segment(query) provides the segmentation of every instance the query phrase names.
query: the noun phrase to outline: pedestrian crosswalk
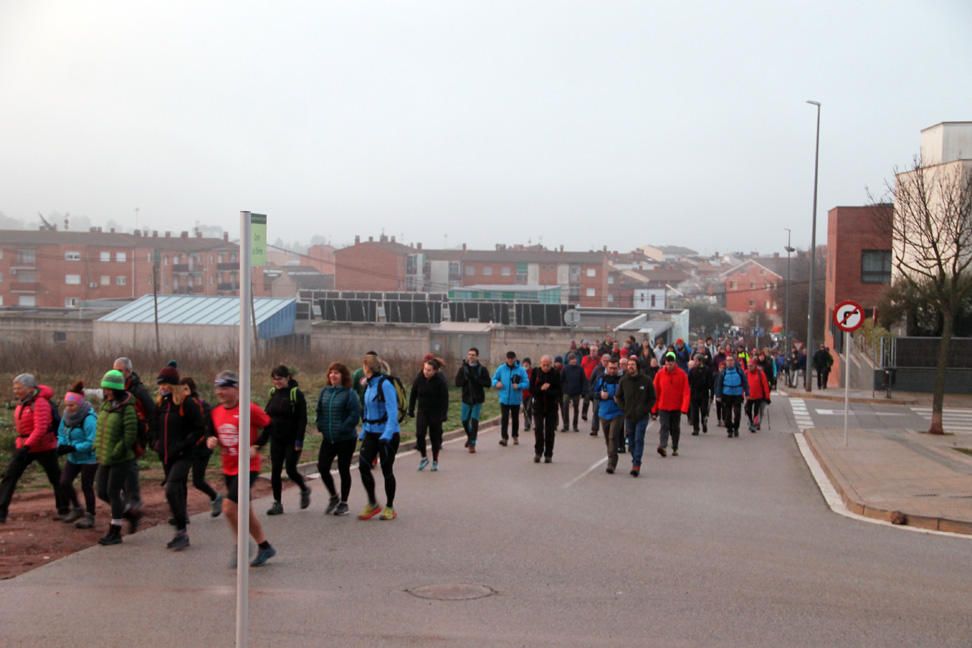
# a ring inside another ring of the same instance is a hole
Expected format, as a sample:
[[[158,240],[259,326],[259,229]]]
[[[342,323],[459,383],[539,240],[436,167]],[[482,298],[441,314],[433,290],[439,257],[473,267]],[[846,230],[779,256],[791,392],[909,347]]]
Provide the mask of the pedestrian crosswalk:
[[[964,408],[945,408],[943,411],[943,425],[945,432],[958,433],[972,433],[972,409]],[[932,407],[912,407],[911,410],[926,421],[930,422],[932,417]]]
[[[789,400],[797,426],[802,430],[808,429],[814,427],[812,418],[808,410],[804,399],[791,397]]]

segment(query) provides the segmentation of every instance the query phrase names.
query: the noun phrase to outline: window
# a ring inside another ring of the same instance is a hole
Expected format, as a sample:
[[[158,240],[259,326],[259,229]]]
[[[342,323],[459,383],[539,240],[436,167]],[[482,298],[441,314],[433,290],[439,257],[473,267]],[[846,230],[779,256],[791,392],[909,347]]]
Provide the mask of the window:
[[[730,290],[734,290],[737,288],[737,284],[736,281],[730,281],[729,284],[729,288]]]
[[[102,286],[106,286],[110,285],[110,276],[106,275],[101,275],[100,278],[100,285]]]
[[[449,269],[448,271],[450,280],[457,280],[461,278],[461,266],[459,262],[450,261],[449,264]]]
[[[37,283],[37,275],[36,271],[27,271],[21,270],[16,273],[16,281],[20,283]]]
[[[754,300],[750,299],[749,302],[749,307],[752,308],[756,305],[755,304]]]
[[[126,262],[127,258],[127,253],[125,252],[116,252],[115,257],[116,262]]]
[[[118,286],[125,286],[127,282],[127,277],[124,275],[118,275],[115,279],[115,284]]]
[[[4,304],[3,303],[3,297],[4,296],[0,295],[0,306],[1,308]]]
[[[81,276],[78,274],[66,274],[65,277],[65,285],[81,285]]]
[[[81,261],[81,256],[80,252],[76,251],[66,251],[64,254],[64,261]]]
[[[501,276],[505,277],[509,277],[512,276],[512,269],[508,266],[502,266],[501,269]]]
[[[891,250],[862,250],[861,263],[861,283],[878,283],[889,284],[891,279]]]
[[[613,294],[609,294],[607,299],[608,303],[614,303],[615,299],[614,295]]]
[[[36,295],[18,295],[18,306],[25,307],[36,307]]]
[[[465,275],[468,276],[474,276],[476,271],[474,265],[470,264],[465,266]]]
[[[517,283],[523,284],[527,283],[528,277],[528,263],[518,263],[516,267],[516,277]]]
[[[586,276],[590,278],[596,277],[597,275],[597,269],[595,268],[588,268],[586,271]]]
[[[650,299],[650,307],[655,309],[656,305],[656,296],[655,294],[651,294]]]
[[[755,282],[750,282],[750,289],[755,289]]]
[[[3,281],[3,275],[4,274],[0,273],[0,283],[4,282]]]
[[[17,261],[16,265],[34,266],[36,262],[36,251],[33,249],[23,249],[17,251]]]
[[[111,258],[111,256],[110,252],[106,251],[101,251],[99,257],[100,262],[110,262]]]
[[[765,303],[765,308],[766,310],[770,310],[771,308],[771,304],[770,300],[766,300]]]
[[[482,268],[482,272],[483,276],[492,276],[493,274],[493,267],[488,265]]]
[[[609,285],[613,285],[615,283],[615,279],[614,275],[609,275],[608,279],[608,283]]]
[[[595,297],[596,295],[596,289],[594,288],[587,288],[585,293],[587,297]]]
[[[78,307],[80,300],[76,297],[69,297],[65,299],[64,304],[66,308]]]
[[[56,343],[63,343],[67,341],[67,337],[66,332],[62,331],[53,331],[53,341]]]

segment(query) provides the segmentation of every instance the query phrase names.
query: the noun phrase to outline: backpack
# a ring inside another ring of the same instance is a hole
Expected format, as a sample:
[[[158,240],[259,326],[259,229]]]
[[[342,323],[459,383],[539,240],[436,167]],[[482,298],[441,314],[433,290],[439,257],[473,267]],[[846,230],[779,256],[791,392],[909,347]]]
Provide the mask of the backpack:
[[[296,410],[296,396],[298,388],[299,387],[295,386],[290,389],[289,394],[289,399],[291,407],[291,414],[293,415]],[[276,392],[276,388],[272,387],[269,391],[269,398],[272,398]]]
[[[134,393],[129,393],[134,406],[138,423],[135,443],[133,449],[136,458],[141,458],[145,453],[147,448],[151,446],[150,431],[150,426],[147,413],[142,402]]]
[[[57,435],[61,421],[61,417],[57,406],[51,398],[46,399],[50,406],[51,410],[51,420],[47,431],[52,434]]]
[[[377,394],[376,401],[384,403],[385,399],[382,388],[382,382],[385,380],[390,380],[394,387],[396,393],[398,410],[397,417],[398,423],[404,422],[407,414],[407,396],[403,385],[400,379],[396,376],[383,374],[380,379],[377,386]],[[370,422],[373,423],[384,422],[387,418],[387,410],[385,418],[378,421]]]

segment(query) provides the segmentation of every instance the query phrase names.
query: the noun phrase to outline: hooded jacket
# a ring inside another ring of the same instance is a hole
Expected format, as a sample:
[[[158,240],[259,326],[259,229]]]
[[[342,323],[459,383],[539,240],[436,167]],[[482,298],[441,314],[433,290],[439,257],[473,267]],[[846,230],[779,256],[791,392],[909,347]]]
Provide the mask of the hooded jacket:
[[[501,382],[502,386],[499,390],[499,404],[510,406],[518,406],[522,404],[522,391],[529,387],[529,378],[519,362],[515,362],[511,368],[506,362],[502,363],[494,372],[491,383],[494,388]]]
[[[759,364],[754,362],[749,368],[747,372],[747,381],[749,385],[749,397],[753,400],[770,400],[770,391],[767,376]]]
[[[426,378],[424,373],[420,371],[412,383],[407,411],[410,416],[414,416],[417,404],[419,411],[430,421],[445,421],[448,416],[448,408],[449,400],[448,385],[445,378],[439,370],[430,378]]]
[[[57,435],[49,433],[49,428],[52,418],[52,408],[56,406],[49,400],[53,395],[53,390],[45,385],[38,385],[27,398],[21,401],[17,406],[14,413],[15,427],[17,435],[15,443],[17,449],[28,447],[31,454],[55,450],[57,446]]]
[[[67,417],[62,418],[57,434],[58,446],[71,446],[76,449],[67,455],[67,461],[76,465],[93,464],[97,462],[94,449],[97,426],[97,415],[89,405],[87,411],[79,424],[71,426],[67,422]]]
[[[605,373],[597,381],[592,387],[593,396],[598,404],[598,418],[603,421],[610,421],[622,415],[621,407],[615,399],[619,389],[620,376],[616,375],[612,376]],[[607,392],[607,398],[601,399],[601,391]]]
[[[138,420],[135,408],[135,398],[126,391],[124,400],[119,401],[105,400],[99,409],[96,438],[96,456],[99,464],[103,466],[110,466],[135,459],[134,448],[137,434]]]
[[[262,433],[259,445],[264,445],[267,435],[279,441],[296,442],[303,446],[307,423],[307,406],[305,396],[299,388],[296,380],[290,378],[286,387],[282,389],[271,389],[270,397],[264,410],[270,417],[272,423]]]
[[[188,396],[177,406],[170,395],[165,395],[158,408],[156,428],[159,434],[159,453],[165,465],[170,465],[180,459],[192,457],[197,442],[206,435],[206,424],[200,403],[195,399]]]
[[[564,365],[562,372],[563,376],[563,390],[565,395],[570,396],[576,396],[580,395],[585,391],[586,379],[583,368],[578,364],[568,364]]]
[[[322,434],[326,442],[337,443],[356,439],[356,428],[361,416],[361,404],[356,392],[352,388],[330,385],[321,390],[317,403],[316,416],[316,427]]]
[[[632,376],[626,372],[620,379],[615,397],[616,402],[621,406],[625,419],[631,421],[639,421],[649,416],[656,399],[652,381],[644,374],[639,372]]]
[[[491,385],[489,371],[480,363],[473,365],[464,362],[456,374],[455,385],[462,388],[462,402],[471,405],[480,404],[485,401],[485,389]]]
[[[391,441],[395,434],[399,434],[397,393],[394,384],[381,373],[373,375],[367,379],[363,402],[363,421],[362,430],[359,435],[359,440],[364,440],[366,434],[380,435],[380,441]],[[379,388],[383,398],[379,399]]]
[[[661,369],[654,378],[654,385],[656,396],[656,401],[652,411],[679,411],[683,413],[688,413],[690,401],[690,394],[688,378],[685,372],[676,366],[673,370]]]

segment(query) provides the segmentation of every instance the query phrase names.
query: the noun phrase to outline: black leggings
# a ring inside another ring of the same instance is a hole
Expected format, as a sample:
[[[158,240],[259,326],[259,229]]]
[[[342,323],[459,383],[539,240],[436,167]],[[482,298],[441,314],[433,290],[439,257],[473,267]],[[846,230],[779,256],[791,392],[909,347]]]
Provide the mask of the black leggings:
[[[81,508],[73,483],[79,473],[81,477],[81,486],[85,502],[85,511],[94,516],[96,502],[94,488],[94,482],[98,464],[77,464],[67,461],[61,474],[60,484],[65,500],[75,508]]]
[[[337,456],[341,487],[341,501],[346,503],[350,494],[351,484],[351,473],[350,469],[352,457],[356,446],[356,440],[352,438],[347,440],[334,443],[324,440],[319,450],[318,463],[318,470],[325,487],[333,498],[337,495],[333,478],[330,473],[333,460]]]
[[[165,494],[172,514],[175,520],[175,525],[178,530],[185,530],[187,522],[188,475],[194,460],[190,457],[185,457],[170,463],[166,468],[166,477]]]
[[[379,434],[366,433],[359,452],[359,471],[362,482],[367,492],[369,504],[373,504],[377,502],[375,495],[375,480],[372,474],[372,463],[375,457],[379,457],[388,507],[392,507],[396,491],[396,481],[393,471],[393,465],[400,441],[400,434],[394,434],[391,441],[381,444]]]
[[[122,519],[127,508],[129,496],[125,489],[131,469],[131,465],[136,460],[131,460],[107,466],[103,465],[98,468],[96,475],[96,487],[98,498],[105,502],[110,504],[112,521],[117,521]]]
[[[213,487],[206,481],[206,471],[213,452],[202,452],[196,449],[192,457],[192,480],[194,488],[208,496],[211,501],[216,499],[217,493]]]
[[[505,442],[508,438],[508,429],[511,429],[513,438],[518,438],[519,434],[519,420],[520,406],[501,404],[501,437]]]
[[[295,439],[271,437],[270,447],[271,469],[271,483],[274,500],[279,502],[281,498],[282,485],[281,474],[285,465],[289,479],[297,484],[302,491],[307,489],[302,475],[297,471],[297,465],[301,452],[295,449]]]
[[[424,459],[427,455],[426,448],[426,433],[428,434],[431,445],[433,460],[438,461],[439,452],[442,445],[443,432],[441,420],[430,420],[420,408],[416,418],[416,447],[420,454]],[[514,422],[514,431],[518,425]],[[439,417],[431,417],[435,419]]]

